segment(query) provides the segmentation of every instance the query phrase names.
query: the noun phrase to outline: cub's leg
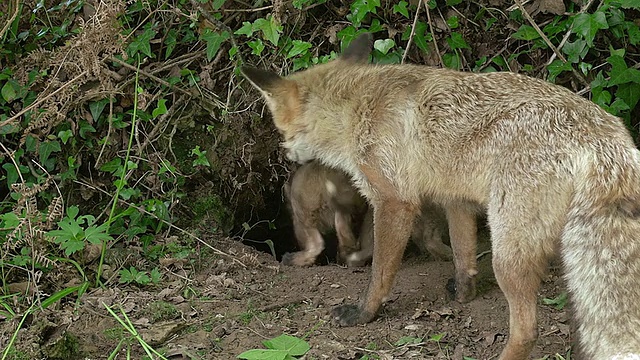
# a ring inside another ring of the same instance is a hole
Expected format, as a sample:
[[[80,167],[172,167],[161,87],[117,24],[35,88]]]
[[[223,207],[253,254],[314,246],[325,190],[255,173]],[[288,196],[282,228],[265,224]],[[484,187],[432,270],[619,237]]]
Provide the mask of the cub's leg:
[[[476,255],[477,247],[477,237],[476,214],[467,204],[461,203],[451,203],[446,206],[447,220],[449,224],[449,231],[453,254],[455,269],[455,283],[456,287],[455,292],[456,300],[463,303],[470,301],[474,298],[476,293],[475,278],[478,272]]]
[[[369,208],[364,217],[358,239],[360,250],[349,254],[346,258],[347,265],[351,267],[363,266],[373,257],[374,239],[373,210],[374,209]]]
[[[452,249],[443,243],[443,233],[447,228],[447,221],[442,207],[426,200],[421,209],[421,213],[417,220],[412,233],[411,239],[418,247],[422,253],[429,252],[437,261],[451,260],[453,256]]]
[[[294,217],[294,232],[299,245],[303,250],[292,253],[287,253],[283,255],[282,262],[284,265],[307,266],[313,265],[319,255],[324,249],[324,240],[320,232],[317,228],[309,226],[300,221],[297,217]]]
[[[352,230],[353,223],[351,214],[338,210],[335,213],[335,226],[338,243],[338,257],[340,261],[348,263],[348,255],[354,253],[359,250],[358,242]]]

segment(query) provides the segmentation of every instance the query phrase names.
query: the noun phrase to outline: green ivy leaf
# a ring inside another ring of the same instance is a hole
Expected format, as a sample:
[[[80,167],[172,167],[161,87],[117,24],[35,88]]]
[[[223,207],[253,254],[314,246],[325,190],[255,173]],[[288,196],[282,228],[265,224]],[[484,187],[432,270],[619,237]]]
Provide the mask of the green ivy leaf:
[[[17,93],[11,81],[7,81],[4,85],[0,91],[1,94],[3,98],[6,102],[11,102],[17,98]]]
[[[135,56],[139,52],[153,59],[153,55],[151,51],[150,42],[156,35],[156,31],[149,26],[145,30],[142,34],[135,38],[129,45],[127,49],[128,52],[131,57]]]
[[[576,63],[583,59],[586,55],[589,49],[585,40],[581,39],[577,39],[576,41],[572,42],[567,42],[562,50],[568,57],[568,61],[572,63]]]
[[[458,69],[461,69],[462,65],[461,61],[459,57],[456,53],[446,53],[442,56],[444,65],[448,68],[460,70]]]
[[[459,24],[459,20],[458,16],[451,16],[451,17],[447,19],[447,25],[452,29],[458,28]]]
[[[67,144],[68,141],[73,135],[72,131],[68,129],[69,130],[63,130],[58,133],[58,138],[60,138],[62,140],[63,144]]]
[[[109,103],[109,99],[103,99],[98,101],[92,102],[90,102],[89,107],[92,117],[94,121],[97,121],[102,113],[107,103],[108,104]]]
[[[157,106],[152,112],[152,116],[153,118],[157,118],[159,116],[167,113],[166,103],[166,99],[162,98],[158,100]]]
[[[572,67],[570,62],[566,62],[566,63],[558,59],[557,59],[547,66],[547,69],[549,73],[549,78],[547,79],[551,82],[554,82],[557,76],[561,73],[565,71],[572,71]]]
[[[619,116],[621,112],[631,109],[629,107],[623,99],[619,98],[617,98],[607,109],[610,113],[614,115]]]
[[[40,144],[39,153],[39,158],[41,163],[45,163],[46,161],[49,157],[52,152],[57,152],[61,151],[61,147],[59,142],[57,141],[45,141]]]
[[[446,39],[448,43],[452,50],[459,49],[471,49],[464,39],[461,33],[457,32],[452,32],[450,37]]]
[[[607,85],[612,86],[632,82],[636,83],[640,83],[640,70],[635,69],[631,68],[628,68],[623,71],[619,73],[615,76],[612,76]]]
[[[521,25],[519,29],[513,34],[512,33],[512,38],[520,40],[530,41],[535,39],[540,38],[540,36],[538,32],[532,26],[526,25]]]
[[[634,109],[640,99],[640,83],[626,83],[618,86],[618,89],[615,94],[617,98],[622,99],[628,106],[630,109]]]
[[[625,26],[629,37],[629,42],[634,46],[639,44],[640,42],[640,26],[637,25],[632,22],[625,22]]]
[[[221,33],[216,32],[209,29],[205,29],[205,30],[201,37],[207,44],[207,48],[206,52],[207,56],[207,60],[210,61],[215,57],[224,41],[230,38],[229,32],[225,31]]]
[[[401,1],[397,4],[392,7],[393,13],[399,13],[405,17],[405,18],[409,18],[409,13],[407,7],[408,3],[405,1]]]
[[[620,4],[621,7],[627,9],[635,9],[640,10],[640,1],[636,0],[608,0],[604,2],[606,3],[604,4],[616,3]]]
[[[293,57],[307,52],[308,49],[312,47],[312,44],[308,42],[299,40],[293,40],[292,43],[292,47],[289,51],[287,55],[287,58],[291,58]]]
[[[211,4],[212,8],[217,11],[218,10],[223,6],[226,1],[227,0],[213,0]]]
[[[239,35],[245,35],[249,37],[253,34],[254,28],[252,24],[250,22],[244,21],[243,24],[243,26],[234,32],[234,34]]]
[[[275,19],[271,16],[267,19],[259,18],[254,22],[253,27],[254,31],[259,29],[262,33],[264,38],[269,41],[275,46],[277,46],[283,27],[281,25],[277,24]]]
[[[387,39],[383,40],[379,39],[374,42],[374,48],[382,53],[386,55],[390,49],[392,49],[395,45],[395,41],[392,39]]]
[[[82,138],[86,139],[87,132],[88,133],[92,133],[96,132],[96,129],[90,124],[86,121],[82,120],[83,121],[79,121],[79,134]]]
[[[597,11],[593,14],[589,14],[583,13],[575,16],[573,23],[573,32],[582,35],[587,42],[589,47],[593,47],[593,41],[598,30],[603,29],[608,29],[608,24],[604,12],[600,11]]]
[[[114,158],[114,159],[102,165],[100,168],[101,171],[113,173],[117,170],[122,168],[122,160],[119,158]]]
[[[256,40],[249,41],[248,44],[249,46],[252,50],[252,54],[260,56],[261,54],[265,48],[265,46],[262,40],[260,39],[254,39]]]
[[[427,24],[423,22],[419,21],[416,23],[416,27],[414,37],[414,41],[417,47],[426,53],[429,51],[428,42],[432,40],[431,34],[427,32]]]
[[[361,23],[364,19],[369,13],[376,13],[376,8],[380,6],[380,0],[355,0],[351,5],[350,9],[351,13],[347,15],[347,19],[352,22],[354,27],[360,27]]]
[[[447,6],[454,6],[459,4],[462,3],[462,0],[447,0],[446,3]]]
[[[17,170],[13,164],[14,163],[6,163],[2,165],[2,167],[5,171],[6,172],[7,184],[9,186],[17,182],[19,178],[19,175]]]

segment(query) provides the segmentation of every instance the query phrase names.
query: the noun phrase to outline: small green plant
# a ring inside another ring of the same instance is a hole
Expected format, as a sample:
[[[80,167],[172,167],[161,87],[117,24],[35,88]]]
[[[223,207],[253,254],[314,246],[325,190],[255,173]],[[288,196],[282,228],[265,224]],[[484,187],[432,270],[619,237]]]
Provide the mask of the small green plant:
[[[394,343],[395,346],[401,346],[409,344],[418,344],[423,342],[423,338],[408,336],[404,336]]]
[[[263,317],[264,313],[257,310],[249,303],[245,312],[238,314],[238,318],[244,325],[248,325],[254,317]]]
[[[155,284],[159,283],[162,277],[162,275],[157,268],[152,269],[148,274],[146,271],[139,271],[134,267],[132,266],[128,269],[123,269],[119,271],[120,277],[119,282],[121,283],[128,284],[135,283],[139,285],[148,285],[152,283]]]
[[[443,349],[441,340],[448,334],[446,332],[442,332],[434,335],[429,338],[428,341],[431,341],[437,343],[438,347],[441,352],[448,352],[448,345],[445,345],[444,349]]]
[[[195,167],[199,166],[203,166],[210,167],[210,163],[206,157],[206,150],[201,150],[199,145],[197,145],[191,150],[191,155],[197,157],[195,158],[197,159],[193,160],[192,165]]]
[[[263,345],[268,349],[254,349],[246,351],[237,356],[238,359],[254,360],[290,360],[305,355],[310,350],[310,346],[306,341],[290,335],[283,334],[273,339],[263,341]]]
[[[94,216],[90,215],[86,215],[78,216],[79,210],[78,206],[71,206],[67,208],[67,216],[57,223],[60,229],[47,232],[46,235],[52,238],[55,243],[60,245],[60,248],[64,251],[67,256],[71,255],[85,248],[87,243],[99,245],[104,241],[114,240],[106,232],[108,228],[108,224],[95,225],[96,220]]]
[[[542,300],[545,305],[550,305],[557,309],[558,310],[563,310],[566,305],[568,301],[568,295],[566,291],[564,291],[554,298],[550,299],[551,298],[543,298]]]

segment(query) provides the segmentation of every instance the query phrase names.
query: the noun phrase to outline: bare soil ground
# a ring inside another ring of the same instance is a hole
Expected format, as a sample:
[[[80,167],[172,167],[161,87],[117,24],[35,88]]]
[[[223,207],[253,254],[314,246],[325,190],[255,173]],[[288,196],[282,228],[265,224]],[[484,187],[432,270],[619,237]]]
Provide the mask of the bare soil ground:
[[[356,302],[367,286],[370,268],[344,268],[334,264],[301,268],[282,266],[270,255],[230,240],[216,243],[218,248],[231,254],[233,258],[212,256],[203,252],[202,262],[180,268],[173,264],[173,274],[154,290],[140,289],[133,287],[98,289],[84,295],[79,304],[69,303],[65,307],[46,312],[48,316],[29,320],[29,324],[20,331],[18,348],[24,351],[30,347],[37,353],[48,358],[70,358],[105,359],[127,335],[102,305],[121,306],[144,339],[172,359],[232,359],[244,351],[254,348],[263,348],[262,341],[284,333],[306,338],[312,348],[304,359],[398,359],[496,359],[505,343],[508,332],[508,306],[492,274],[488,235],[484,230],[481,234],[480,253],[479,295],[471,303],[463,304],[452,301],[446,285],[453,272],[453,263],[437,262],[409,250],[399,274],[393,292],[377,320],[362,326],[343,328],[332,323],[329,312],[336,305]],[[539,304],[539,339],[533,354],[536,359],[548,356],[553,359],[556,353],[565,355],[570,348],[571,340],[567,311]],[[565,289],[558,269],[552,268],[540,291],[540,299],[555,297]],[[134,344],[132,358],[142,358],[144,354],[135,341],[127,340]],[[410,344],[396,345],[399,339],[413,338]],[[117,358],[125,358],[125,345]]]

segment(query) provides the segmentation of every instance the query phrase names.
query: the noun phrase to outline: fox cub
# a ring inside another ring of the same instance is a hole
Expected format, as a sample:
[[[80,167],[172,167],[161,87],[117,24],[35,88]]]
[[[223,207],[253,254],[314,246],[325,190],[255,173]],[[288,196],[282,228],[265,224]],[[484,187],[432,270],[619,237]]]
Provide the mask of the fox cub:
[[[282,77],[274,73],[244,66],[243,73],[263,95],[284,140],[289,159],[302,163],[315,160],[346,172],[373,208],[374,237],[373,262],[369,286],[359,305],[341,305],[333,310],[334,319],[343,326],[372,322],[391,289],[424,196],[436,200],[446,211],[454,257],[457,301],[470,301],[475,296],[476,255],[475,207],[485,208],[491,233],[493,271],[509,305],[509,338],[499,360],[520,360],[528,358],[538,336],[536,318],[537,293],[550,258],[561,255],[583,360],[640,358],[640,154],[622,120],[561,86],[510,72],[472,73],[415,65],[367,65],[372,46],[370,34],[355,38],[339,59]]]
[[[293,220],[294,230],[299,246],[304,250],[284,255],[283,263],[288,265],[305,266],[312,265],[325,246],[322,234],[335,229],[338,240],[338,258],[350,266],[362,266],[371,260],[373,253],[373,211],[351,183],[348,177],[341,171],[322,165],[314,160],[299,167],[292,176],[291,181],[285,184],[285,194]],[[411,238],[421,252],[428,252],[437,260],[447,260],[452,258],[451,249],[443,243],[443,236],[447,231],[446,219],[442,209],[426,201],[421,216],[417,219]],[[353,230],[359,228],[358,238]]]

